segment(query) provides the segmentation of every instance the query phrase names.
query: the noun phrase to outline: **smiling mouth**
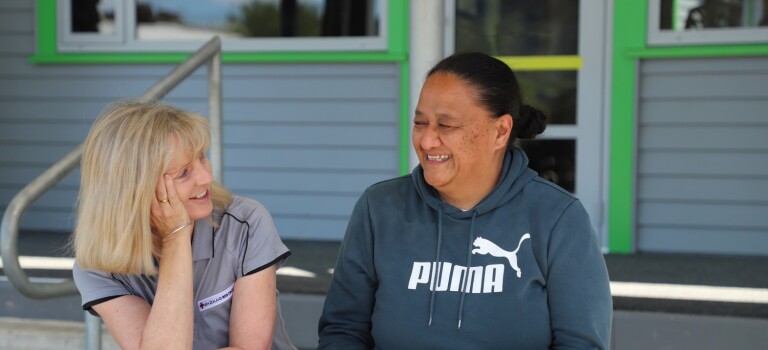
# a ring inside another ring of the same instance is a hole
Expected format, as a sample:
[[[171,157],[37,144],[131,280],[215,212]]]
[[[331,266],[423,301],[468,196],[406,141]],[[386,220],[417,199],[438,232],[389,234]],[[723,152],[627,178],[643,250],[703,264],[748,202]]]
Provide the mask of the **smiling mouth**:
[[[191,198],[192,199],[204,199],[208,192],[208,190],[206,190],[204,191],[198,195]]]
[[[432,156],[430,155],[426,155],[426,157],[428,161],[432,161],[441,162],[446,161],[452,158],[450,155],[436,155]]]

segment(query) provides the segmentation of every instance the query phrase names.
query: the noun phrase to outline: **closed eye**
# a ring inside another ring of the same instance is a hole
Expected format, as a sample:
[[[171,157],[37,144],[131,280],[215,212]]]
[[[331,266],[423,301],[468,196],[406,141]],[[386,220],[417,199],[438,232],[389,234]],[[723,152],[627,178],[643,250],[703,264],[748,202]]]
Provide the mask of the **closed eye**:
[[[189,174],[190,172],[188,168],[184,168],[181,173],[175,178],[178,180],[180,180],[186,178]]]

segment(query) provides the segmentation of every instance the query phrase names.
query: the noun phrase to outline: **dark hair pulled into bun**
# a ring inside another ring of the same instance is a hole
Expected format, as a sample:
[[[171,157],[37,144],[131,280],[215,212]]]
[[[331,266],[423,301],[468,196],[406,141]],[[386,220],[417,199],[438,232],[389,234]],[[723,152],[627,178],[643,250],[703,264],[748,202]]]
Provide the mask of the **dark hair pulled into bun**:
[[[545,130],[547,118],[544,113],[533,107],[523,104],[522,100],[521,89],[514,73],[507,64],[494,57],[478,52],[471,52],[467,53],[456,53],[438,62],[428,73],[428,77],[436,73],[453,74],[478,90],[477,99],[491,114],[495,118],[508,114],[513,117],[513,129],[508,142],[508,147],[516,146],[516,139],[532,139]]]
[[[545,130],[547,123],[547,117],[543,112],[527,104],[523,104],[520,109],[519,116],[513,116],[513,120],[514,124],[512,133],[516,138],[525,139],[532,139],[543,132]]]

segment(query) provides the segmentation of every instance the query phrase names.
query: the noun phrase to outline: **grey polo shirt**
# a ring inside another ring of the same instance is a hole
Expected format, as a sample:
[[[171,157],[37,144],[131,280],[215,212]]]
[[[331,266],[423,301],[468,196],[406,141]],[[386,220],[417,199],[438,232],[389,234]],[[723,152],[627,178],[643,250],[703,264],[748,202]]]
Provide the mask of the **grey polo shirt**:
[[[237,279],[273,265],[279,268],[290,253],[279,237],[270,215],[264,206],[252,199],[235,196],[234,201],[227,209],[218,228],[214,229],[207,219],[196,220],[192,248],[194,283],[194,349],[213,349],[227,346],[229,342],[229,320],[234,284]],[[81,295],[83,308],[93,313],[92,306],[119,296],[134,295],[142,298],[152,305],[157,287],[157,276],[116,274],[99,271],[83,270],[76,265],[73,270],[74,280]],[[281,315],[280,306],[278,302],[272,349],[295,349],[288,338]]]

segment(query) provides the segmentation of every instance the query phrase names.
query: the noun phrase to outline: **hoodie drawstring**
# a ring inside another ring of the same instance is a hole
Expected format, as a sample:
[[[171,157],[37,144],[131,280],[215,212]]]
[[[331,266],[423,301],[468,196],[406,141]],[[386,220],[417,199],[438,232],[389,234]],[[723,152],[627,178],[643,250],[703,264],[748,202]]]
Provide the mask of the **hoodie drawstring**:
[[[465,300],[467,281],[468,283],[470,269],[472,265],[471,262],[471,253],[473,245],[474,237],[474,232],[475,220],[478,214],[478,213],[475,209],[472,216],[470,229],[469,236],[469,241],[467,247],[467,270],[466,270],[464,283],[462,284],[460,301],[458,315],[458,322],[457,329],[461,328],[463,314],[464,300]]]
[[[432,280],[430,285],[432,290],[431,292],[429,312],[429,317],[428,326],[431,326],[433,315],[434,307],[434,303],[436,296],[436,289],[439,284],[439,280],[441,275],[442,265],[440,262],[440,255],[442,235],[442,205],[440,202],[437,206],[438,210],[438,232],[435,262],[437,266],[438,270],[436,273],[436,279]]]

